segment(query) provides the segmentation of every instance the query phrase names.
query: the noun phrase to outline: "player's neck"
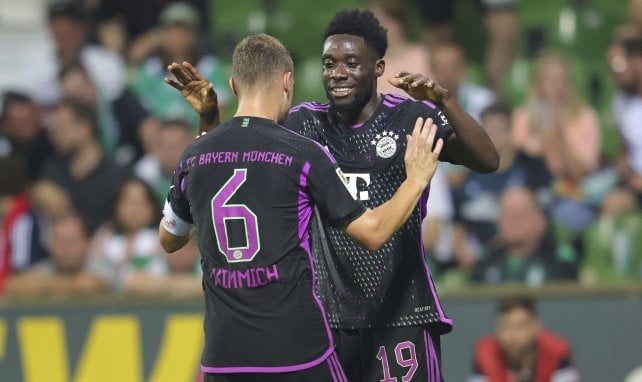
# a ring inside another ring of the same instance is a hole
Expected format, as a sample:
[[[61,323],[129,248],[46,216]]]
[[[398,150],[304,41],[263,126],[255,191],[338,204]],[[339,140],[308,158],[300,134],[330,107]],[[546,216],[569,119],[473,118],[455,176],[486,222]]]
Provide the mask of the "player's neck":
[[[235,116],[249,116],[263,118],[272,120],[276,122],[280,115],[280,109],[281,105],[276,100],[280,99],[271,96],[270,94],[265,96],[243,97],[238,99],[239,101]]]
[[[373,96],[361,109],[353,111],[338,111],[337,113],[341,119],[346,123],[351,125],[362,124],[368,121],[372,116],[375,112],[378,106],[381,101],[381,97],[379,93],[375,91]]]

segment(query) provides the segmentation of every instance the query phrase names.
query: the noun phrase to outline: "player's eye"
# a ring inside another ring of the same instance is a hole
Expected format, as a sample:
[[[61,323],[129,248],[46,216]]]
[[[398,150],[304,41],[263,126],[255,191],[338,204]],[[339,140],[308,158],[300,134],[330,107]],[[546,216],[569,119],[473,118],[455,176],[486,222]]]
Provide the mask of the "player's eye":
[[[358,67],[359,63],[356,61],[349,61],[347,64],[348,67],[350,68],[354,68]]]
[[[323,68],[326,69],[330,69],[334,67],[334,63],[331,61],[324,61],[323,64]]]

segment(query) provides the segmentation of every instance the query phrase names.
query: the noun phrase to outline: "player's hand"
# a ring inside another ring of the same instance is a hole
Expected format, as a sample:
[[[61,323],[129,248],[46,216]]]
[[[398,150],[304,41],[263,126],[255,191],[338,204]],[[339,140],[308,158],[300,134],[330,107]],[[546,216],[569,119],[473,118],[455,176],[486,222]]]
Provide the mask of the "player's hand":
[[[406,171],[407,179],[417,182],[423,187],[426,187],[437,169],[439,156],[443,147],[443,141],[440,137],[434,145],[437,129],[437,125],[433,123],[431,117],[424,121],[421,117],[416,120],[412,135],[407,135],[408,141],[405,154]]]
[[[168,84],[177,89],[195,111],[204,119],[209,123],[218,124],[219,113],[217,95],[213,88],[213,84],[205,79],[196,68],[186,61],[181,64],[177,63],[170,64],[167,68],[174,76],[175,80],[168,77],[163,80]]]
[[[403,71],[397,73],[392,77],[387,79],[389,83],[396,87],[404,90],[412,97],[418,100],[427,100],[439,105],[443,104],[444,100],[451,96],[447,90],[440,86],[431,79],[421,74],[414,74]]]

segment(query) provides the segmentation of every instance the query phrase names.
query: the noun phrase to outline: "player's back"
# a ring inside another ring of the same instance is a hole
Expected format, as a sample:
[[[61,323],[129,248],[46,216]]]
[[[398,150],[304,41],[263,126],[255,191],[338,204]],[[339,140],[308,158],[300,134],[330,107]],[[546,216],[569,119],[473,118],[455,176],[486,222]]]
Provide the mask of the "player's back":
[[[332,343],[321,306],[313,293],[314,273],[307,241],[307,230],[313,205],[308,187],[309,172],[316,170],[319,157],[326,155],[315,143],[293,133],[266,119],[251,117],[237,117],[192,143],[185,151],[173,183],[178,186],[188,203],[197,231],[202,259],[204,286],[206,297],[205,348],[202,361],[207,371],[218,372],[257,371],[264,371],[289,365],[300,365],[323,359],[332,349]]]

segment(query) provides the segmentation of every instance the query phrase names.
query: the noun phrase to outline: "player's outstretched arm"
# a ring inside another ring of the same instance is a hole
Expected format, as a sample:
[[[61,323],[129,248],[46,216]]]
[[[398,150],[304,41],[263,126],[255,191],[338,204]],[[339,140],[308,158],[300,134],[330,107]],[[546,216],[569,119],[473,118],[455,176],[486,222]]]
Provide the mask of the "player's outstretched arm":
[[[177,89],[190,105],[200,116],[199,127],[199,135],[207,132],[219,125],[219,114],[217,96],[212,83],[206,80],[194,66],[187,62],[181,64],[177,63],[170,64],[167,68],[174,76],[176,80],[168,78],[163,79],[166,83]]]
[[[440,138],[432,149],[438,127],[429,118],[424,122],[421,117],[417,119],[412,135],[407,136],[408,141],[405,156],[407,178],[389,201],[372,210],[368,210],[358,218],[351,222],[345,229],[346,233],[368,249],[377,250],[404,224],[411,214],[437,168],[439,155],[443,146],[443,142]]]
[[[446,154],[458,163],[478,172],[488,173],[496,170],[499,165],[499,156],[492,142],[482,127],[478,124],[476,120],[465,111],[448,91],[437,84],[429,78],[420,74],[414,74],[406,72],[399,72],[387,80],[393,85],[404,90],[412,97],[419,100],[428,100],[436,104],[450,122],[455,133],[450,136],[446,149]]]

